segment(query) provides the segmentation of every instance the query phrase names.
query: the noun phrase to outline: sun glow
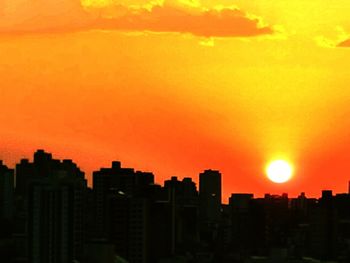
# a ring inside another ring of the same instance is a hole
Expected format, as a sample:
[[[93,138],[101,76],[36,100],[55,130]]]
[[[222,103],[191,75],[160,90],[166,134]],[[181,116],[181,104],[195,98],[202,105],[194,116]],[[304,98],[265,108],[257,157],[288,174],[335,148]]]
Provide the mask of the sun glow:
[[[275,160],[268,164],[266,168],[266,173],[268,177],[272,182],[279,183],[284,183],[291,179],[293,173],[293,169],[291,164],[284,160]]]

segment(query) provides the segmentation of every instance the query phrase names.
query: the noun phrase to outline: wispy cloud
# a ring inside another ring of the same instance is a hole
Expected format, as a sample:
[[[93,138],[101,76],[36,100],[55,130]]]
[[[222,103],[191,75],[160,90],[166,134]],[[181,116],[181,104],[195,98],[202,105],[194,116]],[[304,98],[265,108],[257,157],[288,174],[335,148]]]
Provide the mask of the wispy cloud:
[[[211,9],[206,9],[194,10],[197,12],[192,12],[186,9],[182,9],[165,4],[153,6],[150,10],[145,8],[139,9],[128,9],[126,13],[119,17],[111,18],[101,18],[95,21],[95,27],[98,29],[105,29],[127,31],[141,31],[189,33],[197,36],[206,37],[246,37],[270,34],[274,33],[270,26],[262,26],[258,18],[249,18],[246,13],[238,9],[231,8]]]
[[[337,26],[335,29],[335,31],[336,35],[334,37],[330,37],[320,36],[315,37],[315,40],[318,45],[322,47],[328,48],[345,47],[350,47],[350,36],[341,26]]]
[[[144,6],[132,7],[120,5],[112,5],[101,8],[83,8],[79,0],[2,0],[0,7],[0,33],[28,33],[51,32],[61,31],[68,32],[77,30],[81,31],[92,30],[114,30],[126,32],[142,32],[144,31],[162,33],[183,33],[203,37],[250,37],[262,35],[270,35],[274,33],[273,28],[262,24],[262,19],[251,15],[235,7],[223,7],[212,9],[200,7],[197,1],[190,1],[191,5],[187,4],[184,0],[176,5],[167,2],[155,3]]]
[[[340,47],[350,47],[350,39],[348,39],[339,43],[338,44],[337,46]]]

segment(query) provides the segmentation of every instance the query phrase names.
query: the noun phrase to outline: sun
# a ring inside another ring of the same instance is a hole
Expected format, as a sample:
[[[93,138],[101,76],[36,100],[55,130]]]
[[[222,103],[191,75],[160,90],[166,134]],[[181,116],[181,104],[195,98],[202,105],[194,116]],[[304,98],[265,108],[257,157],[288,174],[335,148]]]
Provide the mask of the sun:
[[[274,160],[267,165],[266,170],[267,177],[273,182],[276,183],[284,183],[291,179],[293,172],[293,168],[291,164],[284,160]]]

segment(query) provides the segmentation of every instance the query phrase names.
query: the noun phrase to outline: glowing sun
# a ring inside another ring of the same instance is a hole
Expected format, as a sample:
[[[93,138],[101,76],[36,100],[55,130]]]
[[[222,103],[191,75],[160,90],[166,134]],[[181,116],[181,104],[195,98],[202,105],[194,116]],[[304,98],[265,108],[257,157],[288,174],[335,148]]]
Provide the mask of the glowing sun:
[[[284,183],[288,181],[292,176],[293,172],[293,168],[291,164],[284,160],[275,160],[268,164],[266,168],[266,172],[267,176],[272,182],[279,183]]]

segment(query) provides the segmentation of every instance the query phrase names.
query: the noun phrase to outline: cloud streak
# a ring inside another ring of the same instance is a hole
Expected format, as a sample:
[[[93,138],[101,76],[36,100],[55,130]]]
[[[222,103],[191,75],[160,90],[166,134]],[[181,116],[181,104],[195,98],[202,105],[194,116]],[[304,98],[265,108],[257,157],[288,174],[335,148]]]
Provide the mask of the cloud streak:
[[[215,10],[211,9],[204,9],[198,12],[191,12],[185,9],[182,9],[171,6],[164,5],[162,6],[154,6],[149,10],[145,9],[135,10],[130,10],[125,14],[120,17],[109,19],[98,19],[95,25],[97,29],[103,29],[127,31],[139,31],[166,32],[187,33],[203,37],[248,37],[269,34],[273,34],[273,29],[267,26],[261,26],[258,18],[249,18],[245,13],[238,9],[224,8]]]
[[[214,9],[205,9],[205,8],[174,5],[167,3],[149,5],[148,7],[128,7],[121,5],[108,6],[101,9],[91,7],[86,9],[82,7],[78,0],[3,0],[0,3],[0,34],[36,33],[45,32],[63,32],[97,30],[110,30],[128,32],[184,33],[202,37],[250,37],[273,34],[274,31],[272,27],[262,25],[261,19],[250,16],[246,13],[236,8],[226,7]]]
[[[348,39],[346,40],[341,42],[336,46],[339,47],[350,47],[350,39]]]
[[[350,47],[350,36],[342,26],[336,26],[335,29],[335,35],[334,33],[332,37],[328,36],[328,37],[321,35],[314,38],[315,42],[321,47],[328,48],[349,47]]]

